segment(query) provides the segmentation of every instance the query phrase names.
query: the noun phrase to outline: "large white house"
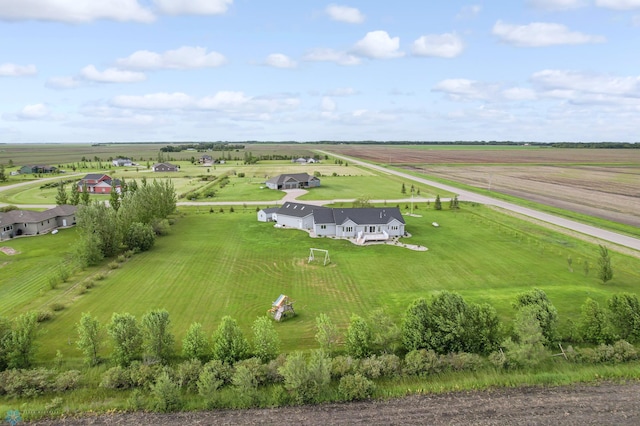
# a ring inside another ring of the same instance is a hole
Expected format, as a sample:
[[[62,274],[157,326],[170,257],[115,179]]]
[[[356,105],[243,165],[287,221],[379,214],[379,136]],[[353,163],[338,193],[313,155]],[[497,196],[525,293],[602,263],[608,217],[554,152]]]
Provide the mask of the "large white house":
[[[354,238],[362,242],[374,240],[387,240],[393,237],[403,236],[405,232],[405,221],[398,207],[354,208],[330,208],[286,201],[278,210],[269,209],[268,216],[265,208],[258,213],[258,220],[265,221],[267,216],[281,227],[312,231],[315,235],[342,238]]]

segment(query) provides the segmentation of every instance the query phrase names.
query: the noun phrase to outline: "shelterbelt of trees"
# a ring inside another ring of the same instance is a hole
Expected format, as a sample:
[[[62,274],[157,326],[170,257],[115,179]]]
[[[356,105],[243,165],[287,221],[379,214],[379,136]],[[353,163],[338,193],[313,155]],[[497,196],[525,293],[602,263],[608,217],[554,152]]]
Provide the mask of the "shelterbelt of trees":
[[[367,319],[353,314],[345,334],[340,333],[329,316],[322,314],[315,319],[318,349],[307,352],[280,353],[280,340],[272,319],[267,316],[258,317],[252,325],[250,338],[246,337],[233,318],[225,316],[211,337],[207,336],[198,322],[190,325],[182,342],[182,354],[177,354],[169,312],[163,309],[149,311],[139,319],[129,313],[114,313],[109,324],[103,325],[89,313],[84,313],[76,326],[76,343],[86,362],[84,369],[61,371],[56,360],[52,360],[52,368],[31,369],[38,332],[37,313],[25,313],[12,321],[0,320],[0,385],[0,395],[12,398],[28,398],[72,391],[91,393],[97,387],[123,392],[127,409],[150,409],[160,411],[200,408],[265,406],[355,400],[374,396],[377,389],[417,377],[428,377],[449,372],[469,371],[480,374],[484,371],[516,370],[530,372],[556,362],[586,364],[631,362],[639,358],[635,345],[640,341],[640,305],[637,296],[624,293],[614,294],[603,307],[590,298],[582,305],[582,313],[570,336],[560,336],[557,329],[558,312],[542,290],[535,289],[518,295],[512,304],[517,313],[512,324],[501,324],[492,306],[469,304],[457,293],[441,292],[428,299],[419,298],[408,306],[401,323],[397,324],[381,309],[373,311]],[[551,357],[561,349],[563,357]],[[106,346],[112,349],[105,357]]]

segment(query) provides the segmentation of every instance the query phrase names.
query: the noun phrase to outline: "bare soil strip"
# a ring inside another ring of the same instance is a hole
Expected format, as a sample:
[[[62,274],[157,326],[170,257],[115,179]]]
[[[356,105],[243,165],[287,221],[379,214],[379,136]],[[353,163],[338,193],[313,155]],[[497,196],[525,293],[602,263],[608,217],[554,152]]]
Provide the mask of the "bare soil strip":
[[[603,383],[592,385],[580,385],[546,388],[536,387],[501,389],[476,392],[462,392],[434,395],[417,395],[391,400],[265,409],[204,411],[169,414],[145,413],[128,413],[103,415],[91,417],[59,419],[33,423],[39,425],[236,425],[271,424],[334,425],[338,424],[363,425],[419,424],[430,425],[634,425],[640,424],[640,382],[623,384]]]

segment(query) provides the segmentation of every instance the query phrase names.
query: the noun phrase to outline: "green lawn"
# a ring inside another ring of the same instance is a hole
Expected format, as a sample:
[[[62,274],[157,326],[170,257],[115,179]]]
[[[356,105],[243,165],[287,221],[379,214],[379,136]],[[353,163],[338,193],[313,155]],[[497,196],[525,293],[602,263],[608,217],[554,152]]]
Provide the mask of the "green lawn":
[[[31,295],[37,299],[21,310],[45,307],[56,301],[69,306],[45,325],[40,347],[40,359],[52,359],[57,349],[71,357],[78,356],[75,347],[67,344],[75,335],[74,326],[82,312],[91,312],[106,324],[113,312],[128,312],[140,316],[152,308],[166,308],[171,314],[174,332],[180,342],[189,324],[198,320],[210,334],[224,314],[234,316],[247,334],[253,320],[266,312],[279,294],[285,293],[295,300],[296,318],[277,325],[285,350],[314,348],[314,318],[325,312],[344,330],[352,313],[363,315],[378,307],[384,307],[398,322],[411,300],[442,290],[459,291],[469,302],[487,302],[493,305],[505,321],[513,315],[511,304],[516,294],[537,287],[544,289],[559,311],[563,326],[579,316],[581,303],[589,296],[603,303],[613,292],[624,291],[636,292],[640,276],[640,260],[613,253],[614,279],[604,287],[596,278],[596,247],[502,215],[488,208],[464,206],[460,212],[427,210],[424,204],[416,210],[424,217],[407,217],[407,230],[414,235],[405,242],[430,247],[426,253],[395,246],[358,247],[346,241],[329,239],[312,239],[302,231],[277,229],[269,224],[256,222],[255,213],[195,213],[195,209],[177,220],[169,236],[160,238],[150,252],[137,255],[81,296],[66,287],[38,294],[44,283],[31,285]],[[9,271],[16,279],[2,279],[3,291],[8,295],[18,294],[20,288],[43,274],[65,257],[62,249],[41,265],[34,253],[19,271],[11,264],[35,250],[51,253],[50,246],[41,250],[42,241],[64,235],[5,241],[8,246],[20,246],[23,254],[10,259],[2,272]],[[310,247],[329,249],[332,263],[326,267],[306,263]],[[5,302],[3,313],[14,315],[19,309],[6,310],[6,306],[18,306],[17,299]],[[589,260],[591,271],[586,277],[581,266]],[[76,274],[76,282],[95,270]],[[567,256],[572,257],[574,272],[569,271]],[[430,225],[434,220],[440,224],[438,229]]]

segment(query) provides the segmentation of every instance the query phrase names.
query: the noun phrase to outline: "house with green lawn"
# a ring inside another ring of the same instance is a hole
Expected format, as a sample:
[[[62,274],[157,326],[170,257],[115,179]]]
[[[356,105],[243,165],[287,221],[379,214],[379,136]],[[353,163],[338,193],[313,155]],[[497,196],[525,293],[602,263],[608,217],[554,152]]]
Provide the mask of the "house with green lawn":
[[[42,212],[23,210],[13,210],[6,212],[0,214],[0,240],[3,240],[20,236],[35,235],[47,233],[58,228],[64,228],[72,226],[76,224],[76,216],[77,206],[71,205],[61,205]]]
[[[356,239],[356,241],[363,243],[369,241],[384,241],[405,235],[405,221],[398,207],[346,208],[330,208],[301,203],[287,202],[276,210],[265,209],[258,212],[258,220],[265,221],[275,221],[277,227],[306,230],[316,236]],[[268,217],[270,220],[261,220]]]
[[[320,179],[307,173],[296,173],[294,174],[282,174],[269,179],[265,183],[268,188],[278,190],[279,190],[320,187]]]

